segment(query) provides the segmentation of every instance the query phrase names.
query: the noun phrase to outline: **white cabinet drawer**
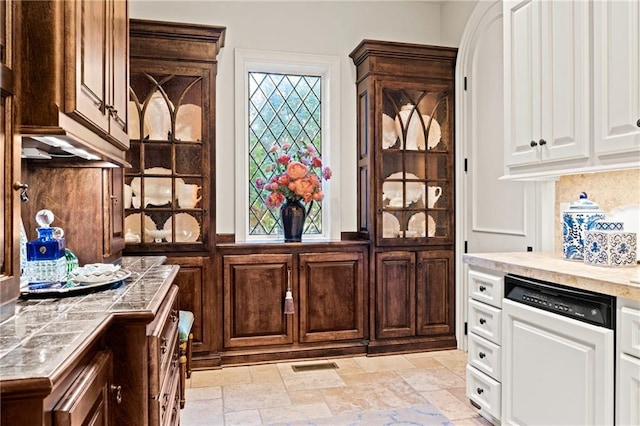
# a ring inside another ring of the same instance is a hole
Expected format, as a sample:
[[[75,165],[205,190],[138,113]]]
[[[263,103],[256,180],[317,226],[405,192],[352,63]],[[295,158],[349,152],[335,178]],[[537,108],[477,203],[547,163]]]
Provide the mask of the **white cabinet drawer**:
[[[620,337],[620,351],[636,357],[640,359],[640,310],[629,307],[623,306],[620,311],[621,314],[619,328],[621,334]]]
[[[496,344],[501,346],[501,310],[483,303],[478,302],[472,299],[469,299],[469,331],[487,339]]]
[[[471,366],[467,364],[466,385],[466,392],[468,397],[494,417],[500,421],[501,416],[501,384],[495,380]]]
[[[619,374],[616,398],[617,405],[616,424],[621,425],[640,425],[640,404],[637,402],[640,401],[640,359],[621,354],[618,360],[619,364]]]
[[[468,350],[468,363],[498,381],[501,381],[501,347],[473,333],[469,333]]]
[[[496,307],[499,308],[502,306],[502,302],[504,290],[504,275],[495,275],[473,270],[469,270],[468,275],[468,287],[469,297]]]

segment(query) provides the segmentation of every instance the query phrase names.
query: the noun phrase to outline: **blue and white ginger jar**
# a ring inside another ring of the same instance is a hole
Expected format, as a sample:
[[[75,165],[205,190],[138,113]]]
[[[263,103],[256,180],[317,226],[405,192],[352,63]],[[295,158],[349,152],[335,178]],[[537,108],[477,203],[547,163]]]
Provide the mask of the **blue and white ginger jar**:
[[[598,220],[605,218],[604,212],[600,210],[597,204],[587,199],[587,194],[582,192],[578,201],[571,203],[569,209],[563,212],[563,250],[564,258],[568,260],[584,261],[584,252],[586,231],[592,228]]]

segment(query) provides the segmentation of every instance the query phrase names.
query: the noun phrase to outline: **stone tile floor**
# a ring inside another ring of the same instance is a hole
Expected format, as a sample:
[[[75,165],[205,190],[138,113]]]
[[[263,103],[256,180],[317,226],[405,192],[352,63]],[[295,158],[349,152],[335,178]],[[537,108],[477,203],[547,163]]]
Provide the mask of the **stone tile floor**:
[[[438,409],[456,426],[489,425],[470,404],[465,394],[465,378],[466,352],[458,350],[371,357],[360,356],[349,358],[285,362],[247,366],[226,367],[217,370],[195,371],[187,381],[186,404],[181,413],[182,426],[205,425],[246,426],[296,422],[308,419],[324,419],[324,424],[333,424],[327,418],[336,417],[345,418],[345,414],[414,407],[429,403]],[[317,364],[335,361],[339,368],[294,372],[292,365]]]

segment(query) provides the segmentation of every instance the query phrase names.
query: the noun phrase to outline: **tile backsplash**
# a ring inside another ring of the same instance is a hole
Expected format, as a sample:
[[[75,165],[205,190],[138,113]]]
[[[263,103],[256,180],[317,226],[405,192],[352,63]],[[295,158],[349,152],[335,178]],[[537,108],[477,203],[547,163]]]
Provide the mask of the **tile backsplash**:
[[[588,198],[598,204],[603,211],[608,212],[617,207],[632,204],[640,204],[640,169],[563,176],[556,183],[555,191],[556,195],[555,216],[555,251],[562,252],[562,231],[561,212],[565,204],[575,201],[579,198],[579,194],[583,191],[588,194]]]

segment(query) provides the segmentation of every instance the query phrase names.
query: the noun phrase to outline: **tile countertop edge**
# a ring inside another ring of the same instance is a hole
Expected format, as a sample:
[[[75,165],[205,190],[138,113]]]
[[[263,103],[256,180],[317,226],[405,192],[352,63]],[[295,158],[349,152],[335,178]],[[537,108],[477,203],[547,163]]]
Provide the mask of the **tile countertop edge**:
[[[565,260],[559,254],[538,252],[514,252],[510,253],[472,253],[463,255],[463,262],[488,269],[524,276],[609,295],[640,301],[640,284],[631,283],[631,279],[640,277],[640,266],[613,268],[609,268],[587,265],[583,263]]]

